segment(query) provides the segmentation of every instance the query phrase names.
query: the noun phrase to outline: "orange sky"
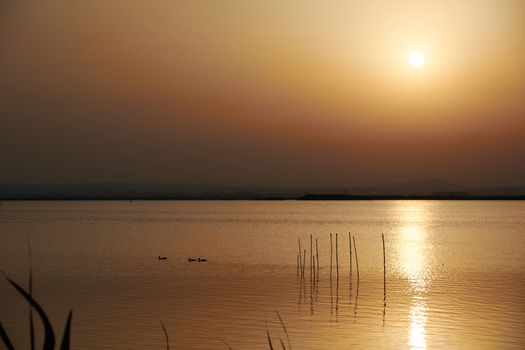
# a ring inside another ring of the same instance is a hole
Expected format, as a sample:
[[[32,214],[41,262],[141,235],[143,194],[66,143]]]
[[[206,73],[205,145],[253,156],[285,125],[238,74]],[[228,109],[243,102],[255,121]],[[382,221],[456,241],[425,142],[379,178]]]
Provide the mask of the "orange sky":
[[[50,0],[46,1],[7,0],[0,3],[0,156],[3,162],[0,182],[78,182],[91,181],[188,182],[242,185],[355,185],[439,177],[472,185],[525,184],[525,2],[517,0],[360,1],[172,1],[107,0],[103,1]],[[415,49],[426,54],[426,64],[418,70],[407,65],[407,56]]]

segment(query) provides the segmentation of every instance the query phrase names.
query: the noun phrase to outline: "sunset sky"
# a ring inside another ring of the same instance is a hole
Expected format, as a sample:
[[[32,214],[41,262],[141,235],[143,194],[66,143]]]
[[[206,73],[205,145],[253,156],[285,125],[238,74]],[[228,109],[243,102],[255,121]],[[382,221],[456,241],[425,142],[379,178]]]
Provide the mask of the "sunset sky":
[[[490,0],[388,1],[366,0],[345,1],[275,0],[256,1],[236,0],[91,0],[1,0],[0,9],[0,182],[37,183],[69,183],[108,181],[162,183],[177,182],[228,185],[285,186],[362,185],[433,178],[441,178],[467,185],[525,185],[525,0]],[[426,57],[421,68],[409,65],[409,55],[416,50]]]

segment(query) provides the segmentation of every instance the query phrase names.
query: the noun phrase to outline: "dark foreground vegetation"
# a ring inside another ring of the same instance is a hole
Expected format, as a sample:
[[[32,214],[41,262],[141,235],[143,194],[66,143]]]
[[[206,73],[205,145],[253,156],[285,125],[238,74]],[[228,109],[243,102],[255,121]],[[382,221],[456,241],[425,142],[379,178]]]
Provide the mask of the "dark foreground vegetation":
[[[44,337],[42,350],[53,350],[58,349],[63,350],[67,350],[71,349],[71,330],[73,310],[69,312],[61,342],[59,348],[57,342],[54,329],[47,314],[41,305],[35,299],[32,294],[32,272],[30,268],[29,279],[29,288],[26,290],[12,280],[6,277],[7,280],[25,300],[29,305],[29,311],[28,315],[29,321],[30,350],[35,350],[35,332],[33,316],[33,309],[39,317],[42,323],[44,331]],[[0,320],[0,337],[7,350],[14,350],[16,349],[12,340],[4,326]],[[281,337],[279,339],[279,345],[284,350],[292,350],[287,329],[279,313],[276,310],[276,314],[281,324],[286,336],[287,346]],[[161,319],[160,323],[165,339],[166,349],[170,350],[170,343],[167,329]],[[266,328],[266,335],[269,349],[273,350],[275,339],[273,341],[269,331]],[[227,343],[223,343],[227,349],[232,349]]]

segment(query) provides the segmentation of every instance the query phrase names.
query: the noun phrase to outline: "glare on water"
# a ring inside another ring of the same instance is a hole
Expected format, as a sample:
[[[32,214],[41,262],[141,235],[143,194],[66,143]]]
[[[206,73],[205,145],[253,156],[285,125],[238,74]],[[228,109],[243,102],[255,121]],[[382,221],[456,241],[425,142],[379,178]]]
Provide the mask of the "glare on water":
[[[222,349],[227,345],[237,349],[267,349],[266,328],[277,344],[285,335],[275,312],[279,312],[287,328],[293,349],[392,349],[461,348],[520,349],[525,342],[525,277],[525,234],[525,202],[383,201],[321,202],[284,201],[280,202],[215,201],[211,202],[138,202],[4,202],[0,212],[0,270],[21,283],[27,282],[27,241],[32,245],[35,296],[49,312],[52,322],[60,330],[70,308],[74,308],[73,341],[75,349],[162,348],[164,340],[158,317],[166,324],[173,347],[188,349]],[[27,306],[7,283],[0,283],[0,321],[19,346],[27,345]],[[307,267],[304,281],[297,277],[297,238],[309,254],[310,234],[318,240],[321,267],[312,278]],[[355,255],[352,274],[349,269],[348,231],[356,238],[361,281],[357,283]],[[338,233],[339,280],[335,268],[330,279],[330,233]],[[385,234],[387,277],[386,306],[384,302],[381,232]],[[188,262],[188,257],[209,259],[206,263]],[[159,255],[168,256],[166,261],[157,260]]]
[[[428,221],[429,212],[427,208],[416,201],[399,202],[400,219],[404,224],[400,229],[400,233],[398,242],[398,246],[401,251],[399,264],[401,265],[402,273],[409,282],[414,292],[411,299],[411,304],[409,312],[410,318],[409,341],[408,343],[411,349],[426,349],[425,332],[425,326],[427,319],[426,296],[426,291],[427,287],[430,282],[429,261],[425,247],[427,246],[425,229],[422,224]]]

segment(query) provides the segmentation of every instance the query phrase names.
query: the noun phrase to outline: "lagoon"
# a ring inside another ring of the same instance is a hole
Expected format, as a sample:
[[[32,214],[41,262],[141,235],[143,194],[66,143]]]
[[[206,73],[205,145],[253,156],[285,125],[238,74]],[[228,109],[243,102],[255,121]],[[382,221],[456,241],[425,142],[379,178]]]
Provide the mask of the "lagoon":
[[[521,349],[525,343],[525,201],[393,201],[81,201],[4,202],[0,210],[0,271],[27,287],[29,262],[26,244],[31,243],[34,295],[47,311],[60,335],[69,310],[73,307],[72,345],[74,349],[164,349],[165,343],[159,318],[165,323],[173,349],[268,349],[267,330],[276,344],[287,339],[276,312],[280,315],[287,329],[293,349]],[[28,348],[27,305],[5,280],[0,283],[0,319],[16,346]],[[307,267],[304,280],[297,276],[298,238],[309,253],[310,235],[318,239],[320,267],[314,278]],[[352,275],[349,268],[348,232],[355,237],[359,257],[360,279],[358,285],[354,260]],[[339,279],[334,268],[330,274],[330,232],[339,236]],[[381,232],[385,234],[387,274],[386,307],[384,301]],[[188,257],[209,259],[206,263],[188,262]]]

